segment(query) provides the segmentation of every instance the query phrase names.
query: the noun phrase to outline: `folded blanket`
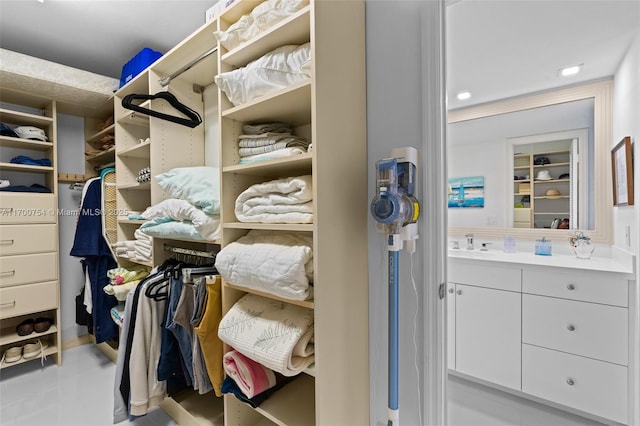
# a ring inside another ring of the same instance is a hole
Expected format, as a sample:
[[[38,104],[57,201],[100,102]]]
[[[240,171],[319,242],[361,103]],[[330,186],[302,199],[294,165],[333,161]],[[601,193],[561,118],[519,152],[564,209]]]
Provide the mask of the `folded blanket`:
[[[238,220],[242,222],[281,223],[313,223],[313,205],[311,201],[313,196],[312,185],[312,179],[310,175],[275,180],[251,186],[237,197],[235,204],[235,213]]]
[[[285,376],[293,376],[301,372],[314,362],[314,346],[310,341],[314,333],[314,315],[313,310],[283,302],[266,298],[252,294],[245,294],[225,315],[220,322],[218,333],[220,339],[245,356]]]
[[[306,150],[308,143],[295,140],[291,139],[292,140],[278,142],[274,144],[256,147],[246,148],[239,148],[238,152],[241,157],[245,157],[273,152],[279,150],[289,147],[295,147]]]
[[[306,300],[313,297],[312,288],[309,283],[313,281],[313,240],[311,236],[304,233],[258,230],[251,230],[248,234],[227,245],[217,254],[215,264],[216,268],[224,280],[232,284],[255,289],[290,299],[297,300]]]
[[[119,241],[111,245],[116,249],[123,248],[127,249],[131,249],[134,248],[135,241],[133,240],[122,240],[124,241]]]
[[[272,122],[270,123],[248,124],[243,125],[242,130],[245,135],[258,135],[266,133],[291,133],[292,129],[289,124],[276,122]]]
[[[136,229],[134,233],[134,237],[137,239],[133,241],[135,242],[133,243],[144,244],[142,243],[147,244],[152,247],[153,242],[153,238],[150,236],[146,234],[139,229]]]
[[[305,149],[294,147],[289,148],[285,148],[281,149],[271,152],[262,154],[258,154],[244,157],[241,157],[239,164],[247,164],[255,162],[268,160],[286,157],[294,155],[298,155],[306,153]]]
[[[258,363],[246,357],[236,350],[232,350],[224,355],[223,360],[224,372],[235,381],[245,396],[252,398],[276,385],[277,381],[276,375],[273,371]]]

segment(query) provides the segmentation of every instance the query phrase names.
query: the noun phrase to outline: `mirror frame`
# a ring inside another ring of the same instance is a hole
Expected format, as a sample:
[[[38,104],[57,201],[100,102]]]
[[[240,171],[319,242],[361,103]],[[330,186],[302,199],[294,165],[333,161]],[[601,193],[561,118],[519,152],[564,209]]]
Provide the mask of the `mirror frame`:
[[[594,211],[595,216],[594,229],[584,231],[588,233],[594,243],[612,244],[612,207],[611,194],[612,182],[610,158],[610,149],[612,145],[612,105],[613,79],[607,79],[590,83],[563,87],[549,91],[535,93],[464,108],[448,111],[447,123],[451,124],[503,114],[586,99],[593,99],[594,105]],[[472,232],[477,237],[499,240],[508,235],[527,240],[535,240],[544,237],[553,241],[566,241],[568,234],[577,230],[554,230],[548,229],[481,227],[448,227],[449,236],[460,237]]]

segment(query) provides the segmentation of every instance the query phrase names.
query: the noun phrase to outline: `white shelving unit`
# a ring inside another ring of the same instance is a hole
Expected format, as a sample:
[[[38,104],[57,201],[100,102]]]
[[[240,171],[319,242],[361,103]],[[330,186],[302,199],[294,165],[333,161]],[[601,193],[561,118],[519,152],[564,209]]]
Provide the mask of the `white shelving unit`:
[[[9,179],[12,185],[30,186],[35,183],[50,188],[51,193],[19,192],[0,192],[0,354],[12,347],[21,346],[37,339],[47,344],[44,354],[51,357],[59,366],[62,362],[61,334],[58,325],[60,321],[58,253],[57,184],[57,155],[56,101],[28,94],[2,92],[3,101],[9,103],[8,107],[0,109],[0,122],[11,125],[29,125],[44,129],[49,141],[40,141],[4,136],[0,136],[0,146],[2,153],[0,160],[0,179]],[[26,319],[35,319],[39,317],[49,318],[53,324],[45,333],[33,332],[25,336],[18,336],[16,326]],[[22,155],[35,159],[48,158],[52,166],[38,166],[10,163],[11,158]],[[0,370],[39,358],[39,356],[10,363],[2,362]]]

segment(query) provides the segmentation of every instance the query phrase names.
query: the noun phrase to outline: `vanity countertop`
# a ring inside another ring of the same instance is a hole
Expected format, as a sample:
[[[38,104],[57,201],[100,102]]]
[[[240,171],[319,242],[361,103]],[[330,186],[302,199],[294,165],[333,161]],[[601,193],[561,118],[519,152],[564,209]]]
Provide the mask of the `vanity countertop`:
[[[518,264],[525,266],[542,267],[557,267],[609,272],[628,274],[634,274],[634,268],[632,260],[624,263],[613,258],[609,257],[600,257],[594,256],[590,259],[579,259],[572,255],[559,254],[550,256],[541,256],[530,253],[523,252],[511,253],[505,253],[498,251],[488,251],[457,249],[448,249],[448,255],[450,259],[459,259]]]

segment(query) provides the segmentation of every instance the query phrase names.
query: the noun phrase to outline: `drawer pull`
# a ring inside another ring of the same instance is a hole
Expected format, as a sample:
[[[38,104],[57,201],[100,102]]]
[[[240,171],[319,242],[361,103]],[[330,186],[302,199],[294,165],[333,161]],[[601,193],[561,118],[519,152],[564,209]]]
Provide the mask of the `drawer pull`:
[[[15,270],[11,270],[11,271],[0,272],[0,275],[4,276],[9,275],[15,275]]]
[[[575,326],[571,324],[567,326],[567,330],[571,331],[575,331]]]
[[[11,302],[0,303],[0,307],[15,307],[16,303],[15,300]]]
[[[573,379],[572,378],[568,378],[566,381],[566,382],[569,386],[573,386],[575,383]]]
[[[462,291],[461,290],[457,290],[456,293],[457,295],[461,295],[462,293]]]
[[[12,239],[8,240],[0,240],[0,244],[6,245],[10,245],[14,243],[14,240]]]
[[[450,293],[453,293],[455,291],[453,290],[455,289],[452,288],[448,289],[449,294]]]
[[[567,289],[571,291],[575,290],[575,285],[573,284],[568,284],[567,287]]]

